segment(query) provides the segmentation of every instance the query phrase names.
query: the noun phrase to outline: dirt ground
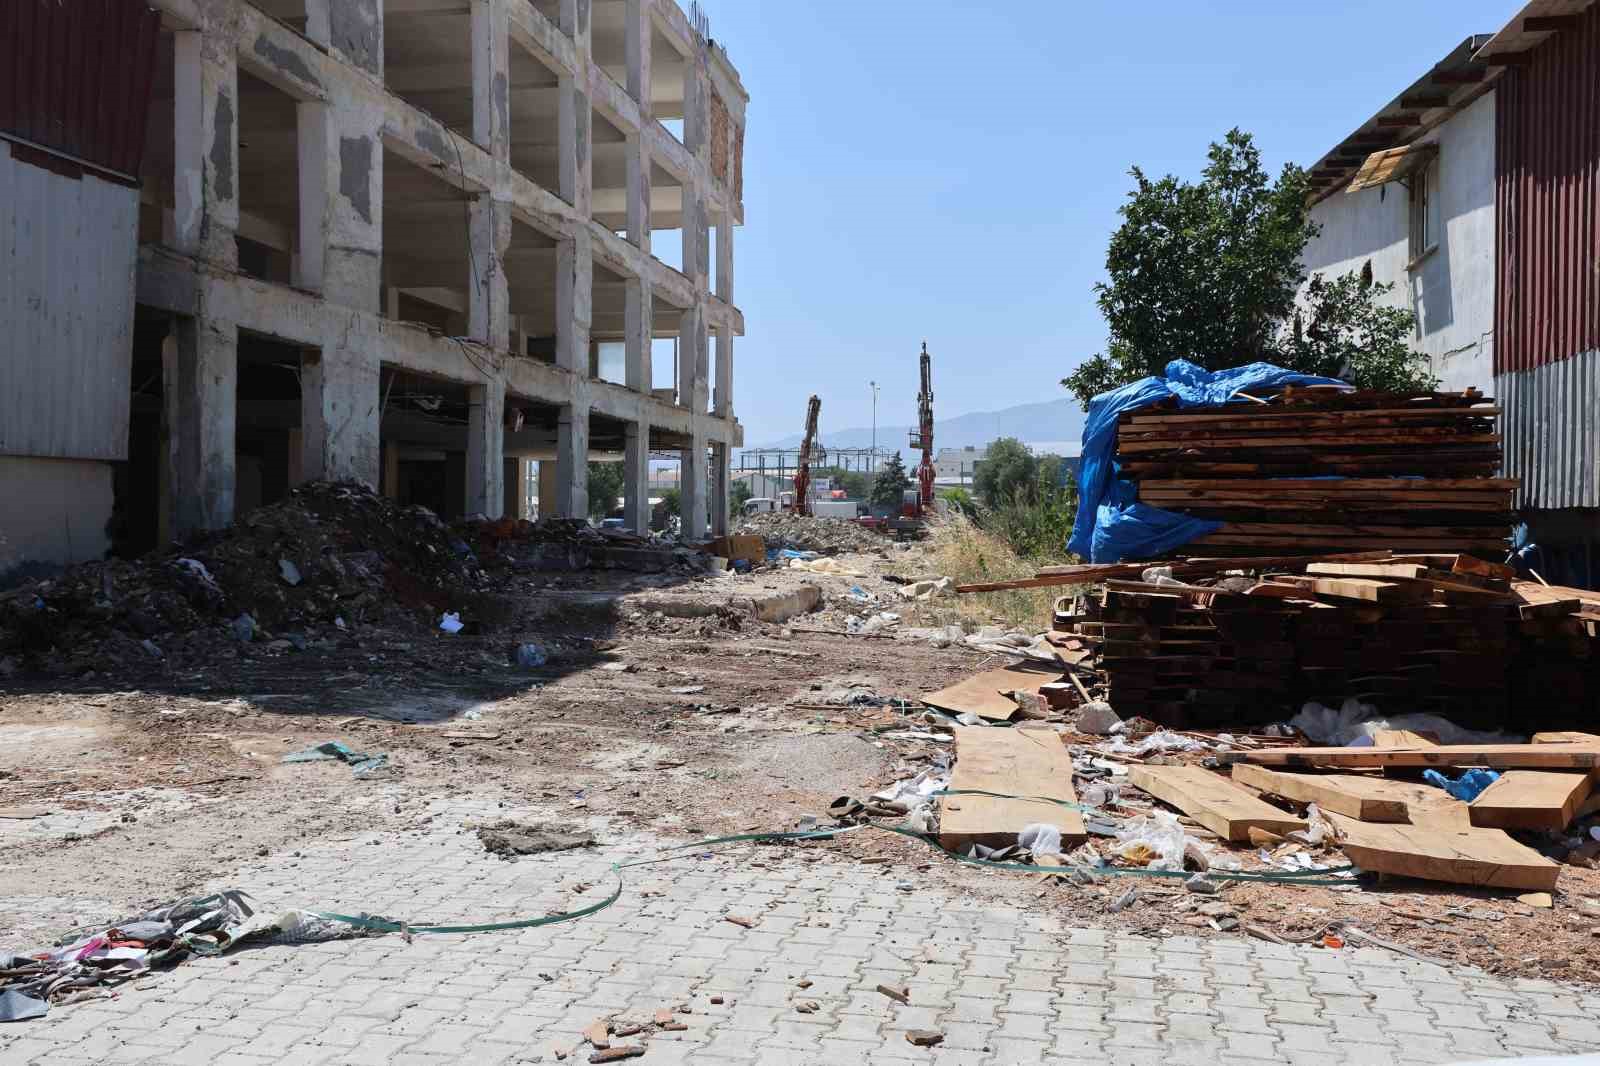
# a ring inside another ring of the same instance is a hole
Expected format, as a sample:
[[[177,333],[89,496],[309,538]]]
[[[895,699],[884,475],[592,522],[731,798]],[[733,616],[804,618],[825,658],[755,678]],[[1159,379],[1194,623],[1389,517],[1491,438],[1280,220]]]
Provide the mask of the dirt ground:
[[[0,689],[0,897],[61,898],[53,926],[0,912],[0,943],[23,950],[81,921],[101,920],[183,894],[238,862],[313,838],[415,828],[432,798],[454,791],[560,803],[581,814],[674,837],[793,828],[809,815],[828,823],[827,806],[838,795],[861,797],[923,768],[947,744],[882,736],[901,709],[845,702],[859,693],[910,700],[999,661],[970,647],[845,635],[845,618],[871,610],[902,610],[898,585],[883,576],[918,574],[922,554],[887,546],[880,552],[837,557],[856,577],[759,570],[751,575],[669,577],[589,572],[522,577],[500,594],[516,607],[507,621],[480,635],[361,628],[301,650],[248,645],[212,665],[122,664],[83,681],[7,679]],[[1286,939],[1316,937],[1336,919],[1435,959],[1476,964],[1492,972],[1585,980],[1600,960],[1600,871],[1566,867],[1552,909],[1533,908],[1504,893],[1475,893],[1414,880],[1336,889],[1235,883],[1210,901],[1187,893],[1178,882],[1116,877],[1093,885],[963,866],[916,842],[884,833],[858,832],[815,846],[904,869],[906,880],[1030,902],[1075,923],[1109,926],[1145,935],[1262,933]],[[282,763],[282,756],[332,739],[389,759],[387,766],[363,778],[339,762]],[[821,586],[822,610],[766,624],[746,613],[751,600],[780,597],[806,585]],[[514,665],[515,648],[538,641],[550,660],[533,670]],[[1221,900],[1232,923],[1195,908]]]

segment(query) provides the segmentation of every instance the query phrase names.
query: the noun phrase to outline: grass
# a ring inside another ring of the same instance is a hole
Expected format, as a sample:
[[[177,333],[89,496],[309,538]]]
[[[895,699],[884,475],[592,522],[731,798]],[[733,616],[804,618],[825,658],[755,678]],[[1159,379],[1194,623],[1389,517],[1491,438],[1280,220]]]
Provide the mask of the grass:
[[[1070,562],[1064,550],[1022,556],[1004,539],[984,530],[957,512],[932,524],[927,541],[903,566],[906,576],[949,576],[957,584],[984,583],[1032,577],[1040,567]],[[1071,590],[1068,586],[946,596],[928,603],[908,603],[901,609],[907,626],[961,625],[969,631],[983,625],[1002,624],[1034,632],[1049,628],[1054,600]]]

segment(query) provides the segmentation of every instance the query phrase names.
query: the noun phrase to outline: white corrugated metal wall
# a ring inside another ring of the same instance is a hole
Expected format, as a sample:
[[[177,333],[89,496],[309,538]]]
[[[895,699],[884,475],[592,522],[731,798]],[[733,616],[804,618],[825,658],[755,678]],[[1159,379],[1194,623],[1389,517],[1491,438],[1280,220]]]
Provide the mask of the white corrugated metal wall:
[[[1504,412],[1501,422],[1504,439],[1504,475],[1520,479],[1519,505],[1532,509],[1600,508],[1600,413],[1594,409],[1600,393],[1600,351],[1591,351],[1529,369],[1500,374],[1495,377],[1496,397]]]
[[[93,176],[88,170],[76,178],[15,158],[11,144],[0,139],[0,455],[110,460],[126,459],[137,248],[138,190]]]

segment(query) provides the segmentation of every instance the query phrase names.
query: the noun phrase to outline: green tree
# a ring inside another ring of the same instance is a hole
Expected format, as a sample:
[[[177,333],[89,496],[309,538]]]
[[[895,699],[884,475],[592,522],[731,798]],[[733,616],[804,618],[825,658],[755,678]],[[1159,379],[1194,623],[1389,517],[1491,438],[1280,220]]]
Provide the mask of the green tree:
[[[904,498],[904,493],[911,485],[911,480],[907,473],[900,455],[897,451],[878,471],[872,486],[870,500],[874,506],[891,508],[898,512]]]
[[[1338,377],[1367,388],[1401,391],[1436,388],[1437,384],[1426,355],[1409,347],[1415,328],[1414,312],[1380,302],[1394,287],[1393,283],[1373,284],[1370,260],[1359,274],[1351,272],[1326,281],[1320,273],[1307,282],[1303,305],[1282,327],[1276,340],[1282,364],[1303,372]]]
[[[947,488],[938,493],[940,498],[946,501],[952,511],[958,512],[969,519],[975,519],[978,515],[978,506],[972,495],[965,488],[957,487]]]
[[[733,514],[738,515],[742,510],[745,503],[751,498],[753,494],[748,481],[741,480],[733,482],[730,492],[730,506]]]
[[[1152,181],[1136,166],[1130,171],[1135,187],[1119,211],[1123,220],[1109,242],[1106,264],[1108,280],[1096,285],[1097,302],[1110,330],[1106,350],[1089,358],[1062,382],[1085,406],[1100,392],[1163,370],[1169,360],[1182,357],[1213,371],[1262,360],[1310,373],[1331,361],[1337,370],[1345,362],[1331,353],[1361,341],[1363,324],[1390,329],[1391,317],[1374,302],[1386,289],[1353,283],[1339,289],[1338,315],[1324,315],[1322,337],[1297,346],[1284,343],[1305,274],[1300,255],[1320,228],[1308,215],[1306,174],[1298,166],[1286,165],[1275,180],[1266,173],[1250,134],[1235,128],[1208,151],[1208,163],[1197,183],[1170,176]],[[1423,387],[1429,381],[1418,360],[1402,360],[1392,348],[1371,359],[1351,361],[1349,381],[1370,387]]]
[[[973,488],[976,495],[991,507],[1011,498],[1018,487],[1032,487],[1038,478],[1038,461],[1018,439],[1006,437],[991,442],[985,451],[984,458],[977,464],[973,480]]]
[[[622,494],[624,479],[622,464],[613,462],[590,462],[588,470],[588,514],[595,518],[604,518],[616,509],[618,497]]]
[[[667,515],[672,516],[681,515],[681,491],[675,487],[663,491],[661,498],[661,506]]]

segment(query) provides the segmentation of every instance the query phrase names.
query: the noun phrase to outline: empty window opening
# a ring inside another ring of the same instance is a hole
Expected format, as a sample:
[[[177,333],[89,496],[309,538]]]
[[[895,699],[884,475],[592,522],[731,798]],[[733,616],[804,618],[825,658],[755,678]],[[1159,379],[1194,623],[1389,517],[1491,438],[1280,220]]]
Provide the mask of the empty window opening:
[[[239,270],[260,279],[286,284],[297,280],[298,222],[298,129],[296,100],[241,68],[237,72],[238,110],[239,221],[237,235]]]
[[[658,335],[652,339],[652,394],[659,400],[669,403],[677,403],[677,375],[679,347],[675,325],[671,326],[671,336],[663,336],[663,317],[659,312],[656,316],[656,331]],[[672,308],[670,317],[674,319],[682,312]]]
[[[625,384],[626,291],[627,283],[625,278],[596,261],[593,267],[591,302],[591,350],[590,375],[612,383]]]
[[[503,258],[507,281],[511,352],[552,364],[556,362],[557,326],[557,242],[553,237],[513,218],[511,240]]]
[[[467,433],[470,415],[469,393],[466,385],[384,366],[381,377],[382,404],[380,439],[383,473],[381,479],[384,494],[404,504],[423,504],[447,520],[462,516],[465,509]]]
[[[401,155],[386,149],[384,162],[382,279],[385,313],[396,320],[421,323],[450,336],[465,336],[468,330],[469,290],[473,276],[471,264],[475,255],[481,265],[483,252],[470,249],[471,205],[470,195]]]
[[[510,94],[510,153],[512,166],[544,189],[560,194],[560,171],[559,80],[556,74],[531,55],[514,40],[510,44],[509,66]]]
[[[237,353],[238,366],[235,432],[235,516],[241,518],[257,508],[283,499],[289,489],[303,480],[303,440],[301,420],[301,347],[272,338],[239,330]]]
[[[470,140],[473,128],[471,4],[463,3],[428,9],[421,5],[389,5],[383,17],[384,78],[387,89]]]
[[[656,259],[682,273],[685,265],[682,240],[683,190],[679,181],[658,165],[652,164],[651,213],[651,252]]]
[[[605,227],[615,232],[626,232],[627,214],[626,208],[627,196],[628,144],[624,133],[597,111],[592,111],[592,172],[591,217]]]
[[[692,69],[666,36],[656,27],[652,25],[650,98],[653,117],[661,123],[674,138],[683,142],[684,92],[686,72]]]

